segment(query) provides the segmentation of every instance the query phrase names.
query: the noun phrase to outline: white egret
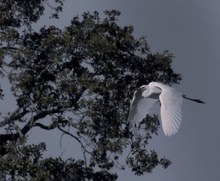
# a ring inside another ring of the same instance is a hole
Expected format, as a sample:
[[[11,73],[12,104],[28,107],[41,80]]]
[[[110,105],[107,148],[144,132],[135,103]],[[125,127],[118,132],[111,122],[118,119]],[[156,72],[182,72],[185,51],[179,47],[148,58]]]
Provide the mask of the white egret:
[[[160,101],[161,109],[161,117],[162,127],[164,132],[166,136],[170,136],[175,134],[178,130],[182,119],[182,110],[183,98],[200,103],[204,103],[203,101],[196,99],[192,99],[188,97],[187,97],[177,90],[176,89],[162,83],[156,82],[152,82],[147,85],[144,85],[137,89],[134,93],[133,98],[131,102],[130,110],[128,118],[129,126],[133,126],[137,124],[143,120],[149,112],[150,108],[152,107],[155,102]]]

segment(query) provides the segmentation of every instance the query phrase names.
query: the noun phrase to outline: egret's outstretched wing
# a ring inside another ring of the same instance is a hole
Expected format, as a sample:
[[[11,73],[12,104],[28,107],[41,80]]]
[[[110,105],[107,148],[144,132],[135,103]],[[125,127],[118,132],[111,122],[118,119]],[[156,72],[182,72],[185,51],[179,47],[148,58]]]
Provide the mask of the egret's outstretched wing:
[[[137,124],[143,120],[149,112],[150,109],[157,100],[158,102],[158,99],[144,98],[141,94],[141,90],[138,90],[134,92],[133,98],[131,102],[130,110],[128,118],[129,126],[131,127]]]
[[[175,134],[178,130],[182,119],[182,110],[183,98],[182,93],[173,88],[169,87],[164,87],[166,88],[163,88],[161,93],[159,97],[161,104],[161,118],[163,130],[166,136],[170,136]]]

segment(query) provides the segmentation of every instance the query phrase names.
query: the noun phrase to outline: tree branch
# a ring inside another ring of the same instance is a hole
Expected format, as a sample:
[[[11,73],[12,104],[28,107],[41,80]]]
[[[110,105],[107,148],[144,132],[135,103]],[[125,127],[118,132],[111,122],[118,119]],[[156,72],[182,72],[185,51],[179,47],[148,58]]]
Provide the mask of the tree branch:
[[[85,147],[85,146],[82,142],[78,137],[63,129],[58,126],[58,129],[62,132],[64,133],[62,134],[66,134],[70,136],[76,140],[77,140],[77,141],[81,146],[84,152],[85,154],[85,152],[89,154],[91,154]]]
[[[56,113],[61,113],[65,111],[62,109],[60,110],[54,110],[42,111],[41,113],[37,114],[31,118],[25,126],[16,133],[6,134],[0,134],[0,155],[2,155],[7,154],[7,150],[6,150],[5,146],[8,141],[16,141],[22,136],[26,135],[29,130],[34,126],[34,124],[36,121],[45,117],[48,115]],[[16,113],[20,111],[17,110],[16,112],[11,115],[10,119],[9,119],[5,122],[7,123],[14,120],[18,119],[24,116],[27,112],[26,110],[22,110],[24,111],[21,113]],[[2,123],[2,125],[6,125],[4,124]],[[39,124],[38,125],[39,127]],[[42,127],[42,124],[41,125]]]
[[[24,108],[22,112],[20,112],[20,109],[18,109],[13,113],[12,113],[10,117],[5,120],[1,122],[0,123],[0,127],[2,127],[15,121],[20,119],[29,112],[25,109]]]
[[[38,114],[37,114],[31,118],[28,122],[22,129],[22,131],[21,129],[23,135],[24,135],[37,123],[35,123],[36,121],[45,117],[48,115],[58,113],[62,113],[66,110],[62,109],[54,109],[56,110],[51,110],[43,111]],[[39,124],[38,125],[39,127]]]
[[[61,124],[66,124],[69,122],[66,120],[61,120],[57,119],[59,120],[54,121],[49,125],[47,126],[41,123],[34,123],[34,126],[36,126],[46,130],[51,130],[58,127],[60,123]]]
[[[40,123],[37,123],[35,122],[47,116],[48,115],[59,113],[62,113],[66,111],[71,111],[74,109],[72,108],[58,108],[60,109],[56,109],[43,111],[39,113],[32,117],[22,129],[19,129],[19,132],[15,133],[7,134],[0,134],[0,154],[3,155],[7,153],[4,147],[4,146],[7,142],[8,141],[16,141],[22,136],[26,135],[32,127],[37,126],[41,128],[46,130],[50,130],[55,128],[57,127],[63,132],[67,133],[59,127],[59,123],[68,123],[66,122],[60,121],[54,122],[47,126]],[[4,121],[0,122],[0,127],[2,127],[15,121],[20,119],[28,113],[29,112],[25,109],[24,108],[22,112],[20,112],[20,109],[17,109],[9,118]],[[77,94],[76,98],[74,100],[76,104],[86,89],[86,87],[82,87],[81,91]],[[73,134],[72,137],[73,137],[82,145],[81,141],[76,137]]]
[[[57,127],[57,122],[55,122],[51,123],[51,124],[47,126],[43,124],[39,123],[34,123],[34,126],[39,127],[46,130],[51,130]]]

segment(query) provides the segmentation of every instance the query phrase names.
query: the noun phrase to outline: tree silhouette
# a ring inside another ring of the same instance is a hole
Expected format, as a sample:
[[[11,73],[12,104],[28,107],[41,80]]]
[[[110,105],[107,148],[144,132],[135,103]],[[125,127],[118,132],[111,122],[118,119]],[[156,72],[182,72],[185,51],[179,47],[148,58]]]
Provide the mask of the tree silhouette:
[[[180,80],[180,75],[173,72],[171,66],[173,55],[167,51],[160,53],[152,53],[144,37],[138,38],[133,37],[133,26],[120,26],[118,22],[119,12],[115,10],[105,11],[105,17],[101,18],[98,12],[85,13],[80,17],[73,17],[70,25],[62,29],[54,26],[44,26],[38,32],[32,28],[33,23],[37,23],[47,6],[53,10],[52,18],[59,18],[59,14],[62,10],[63,0],[50,1],[46,0],[21,1],[17,0],[11,1],[3,0],[0,4],[0,70],[1,77],[10,83],[11,89],[6,91],[10,91],[16,101],[15,110],[9,110],[7,114],[1,114],[0,127],[0,179],[20,180],[117,180],[117,173],[112,173],[112,168],[117,167],[124,169],[126,165],[136,174],[140,175],[146,172],[151,172],[158,164],[166,168],[171,162],[165,158],[159,158],[155,150],[149,150],[147,146],[152,136],[156,134],[159,123],[157,116],[149,116],[144,120],[135,134],[127,127],[127,118],[132,94],[136,87],[154,80],[169,84],[176,83]],[[46,143],[36,144],[27,144],[28,134],[33,127],[38,127],[45,131],[56,129],[76,140],[83,151],[84,158],[72,158],[65,160],[58,158],[46,158],[42,156],[46,148]],[[0,96],[2,104],[6,101],[4,94],[3,83],[1,83]],[[125,154],[126,164],[121,163],[121,156]]]

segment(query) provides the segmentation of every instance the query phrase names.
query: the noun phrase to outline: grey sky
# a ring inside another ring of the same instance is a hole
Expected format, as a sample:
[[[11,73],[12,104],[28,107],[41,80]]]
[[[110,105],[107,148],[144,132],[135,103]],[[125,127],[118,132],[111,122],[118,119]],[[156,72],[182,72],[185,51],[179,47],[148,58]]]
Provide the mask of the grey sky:
[[[196,180],[205,181],[209,180],[214,181],[219,181],[220,173],[220,125],[219,114],[220,62],[220,24],[219,20],[220,14],[220,1],[216,0],[136,0],[137,1],[129,0],[66,0],[63,16],[55,25],[64,26],[69,24],[71,18],[75,15],[81,15],[83,12],[96,10],[102,12],[107,9],[116,9],[121,11],[120,23],[123,25],[134,25],[135,36],[146,36],[149,44],[152,51],[157,51],[161,52],[167,49],[175,55],[173,66],[174,71],[181,74],[184,77],[180,84],[175,86],[182,91],[186,95],[204,100],[208,104],[202,105],[187,101],[184,102],[183,115],[183,122],[179,131],[176,135],[169,138],[165,137],[161,129],[158,136],[153,137],[150,148],[155,148],[161,156],[165,156],[173,162],[171,166],[165,170],[159,167],[150,174],[146,174],[140,177],[136,177],[128,170],[120,173],[119,181],[134,180],[139,181],[144,180],[157,181],[161,180],[168,181],[192,181]],[[55,132],[47,137],[50,141],[51,146],[58,155],[62,152],[57,145],[60,135],[55,135]],[[70,154],[77,155],[77,151],[70,139],[63,141],[63,148],[66,148],[64,154]],[[42,19],[42,24],[53,23]],[[34,136],[37,130],[33,130],[30,134]],[[47,136],[40,132],[42,139]],[[78,153],[81,153],[79,148]]]

